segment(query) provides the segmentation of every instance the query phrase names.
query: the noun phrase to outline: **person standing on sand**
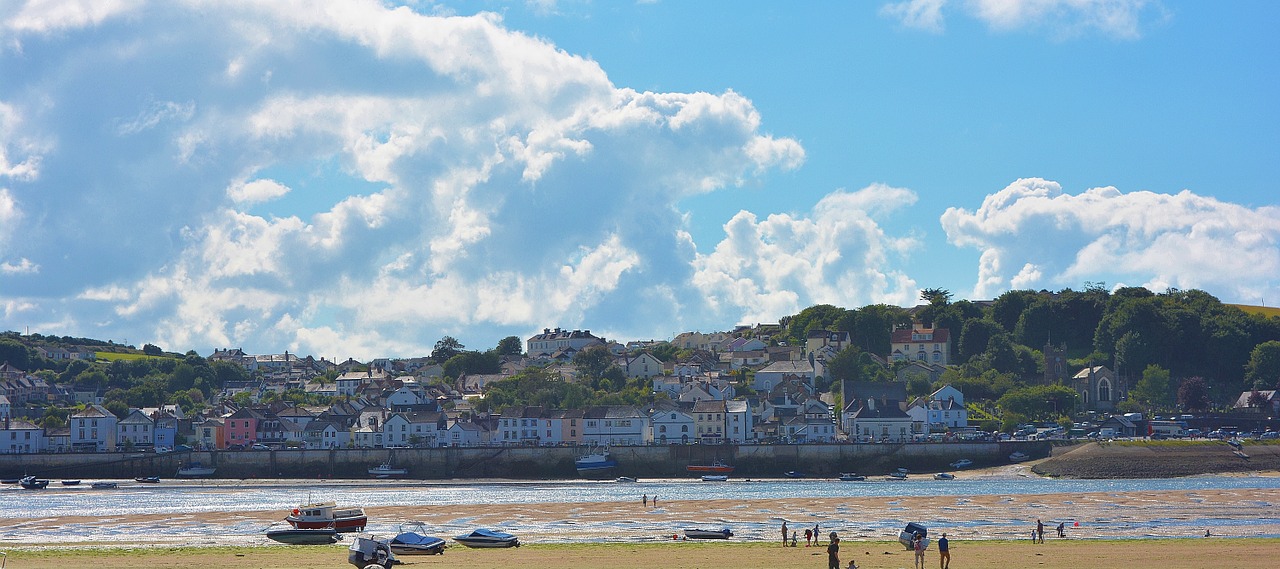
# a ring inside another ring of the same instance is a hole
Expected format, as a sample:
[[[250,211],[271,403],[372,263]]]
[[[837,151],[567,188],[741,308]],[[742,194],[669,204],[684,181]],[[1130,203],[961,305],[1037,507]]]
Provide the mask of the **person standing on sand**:
[[[1039,519],[1037,519],[1036,528],[1036,539],[1037,543],[1043,543],[1044,527],[1042,521]]]
[[[1061,522],[1057,527],[1057,533],[1059,538],[1065,538],[1065,522]]]
[[[787,545],[788,535],[788,529],[786,520],[784,520],[782,524],[781,530],[782,536],[782,544],[784,547]]]
[[[917,567],[919,569],[924,569],[925,557],[925,551],[923,539],[923,536],[918,533],[914,535],[913,546],[915,554],[915,559],[913,567]]]
[[[805,531],[806,539],[806,547],[810,547],[812,543],[812,530],[807,527]]]
[[[950,554],[949,553],[949,543],[945,533],[942,533],[940,538],[937,542],[938,549],[940,556],[940,569],[949,569]]]
[[[839,539],[836,532],[830,532],[830,542],[827,547],[828,559],[828,569],[840,569],[839,550]]]
[[[645,495],[642,495],[642,503],[646,508],[648,505],[648,499],[647,494],[643,494]]]
[[[816,523],[813,529],[814,546],[820,546],[820,540],[819,525]]]

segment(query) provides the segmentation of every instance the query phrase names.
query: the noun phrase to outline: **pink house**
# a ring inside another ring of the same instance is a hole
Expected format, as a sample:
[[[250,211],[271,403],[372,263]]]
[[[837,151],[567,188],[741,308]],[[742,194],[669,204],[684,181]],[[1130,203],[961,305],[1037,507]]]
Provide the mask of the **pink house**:
[[[258,412],[246,407],[239,410],[224,419],[224,429],[227,446],[247,446],[257,441],[258,424],[262,417]]]

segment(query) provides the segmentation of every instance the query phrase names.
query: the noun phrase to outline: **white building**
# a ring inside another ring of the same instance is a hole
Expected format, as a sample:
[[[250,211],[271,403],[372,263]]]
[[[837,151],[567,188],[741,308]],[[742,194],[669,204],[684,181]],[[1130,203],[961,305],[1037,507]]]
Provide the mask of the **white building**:
[[[782,382],[783,377],[793,376],[801,379],[811,387],[814,383],[814,368],[809,362],[801,360],[795,361],[785,361],[773,362],[756,372],[751,386],[754,391],[765,393],[769,392]]]
[[[694,434],[696,423],[692,415],[678,408],[667,409],[655,409],[650,416],[651,430],[650,441],[659,444],[691,444],[696,438]]]
[[[583,444],[612,445],[642,445],[646,443],[647,436],[651,431],[648,415],[633,406],[596,406],[586,410],[583,420]]]
[[[43,429],[28,421],[21,419],[13,419],[5,415],[0,421],[0,453],[7,454],[21,454],[42,452],[47,448]]]
[[[140,409],[133,409],[129,415],[117,422],[117,444],[129,448],[152,448],[155,443],[154,420]]]

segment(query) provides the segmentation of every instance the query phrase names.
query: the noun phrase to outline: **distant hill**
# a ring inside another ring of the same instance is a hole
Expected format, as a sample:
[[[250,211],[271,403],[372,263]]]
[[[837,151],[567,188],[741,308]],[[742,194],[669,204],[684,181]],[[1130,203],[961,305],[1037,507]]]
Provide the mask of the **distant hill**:
[[[1257,306],[1251,305],[1229,304],[1227,306],[1233,306],[1248,314],[1254,314],[1266,317],[1280,317],[1280,308],[1274,307]]]

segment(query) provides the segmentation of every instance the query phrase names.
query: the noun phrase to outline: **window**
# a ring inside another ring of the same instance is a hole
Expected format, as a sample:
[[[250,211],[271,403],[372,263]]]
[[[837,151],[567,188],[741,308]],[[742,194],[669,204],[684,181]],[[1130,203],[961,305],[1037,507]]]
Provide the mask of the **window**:
[[[1098,389],[1098,401],[1111,401],[1111,388],[1110,383],[1106,378],[1099,380]]]

